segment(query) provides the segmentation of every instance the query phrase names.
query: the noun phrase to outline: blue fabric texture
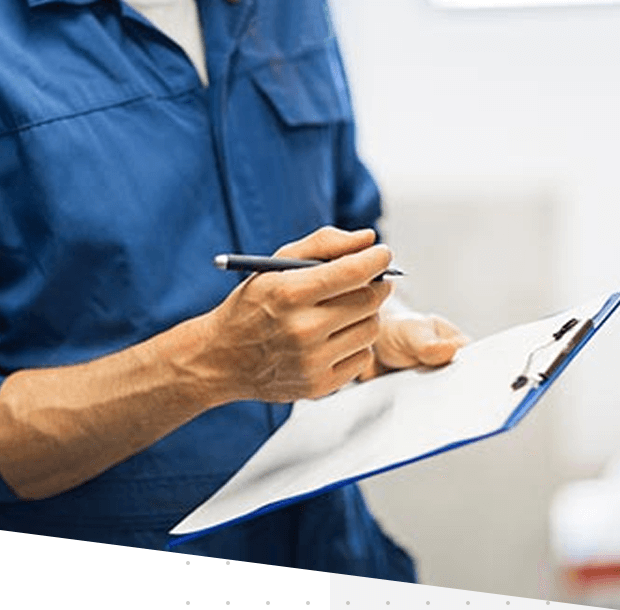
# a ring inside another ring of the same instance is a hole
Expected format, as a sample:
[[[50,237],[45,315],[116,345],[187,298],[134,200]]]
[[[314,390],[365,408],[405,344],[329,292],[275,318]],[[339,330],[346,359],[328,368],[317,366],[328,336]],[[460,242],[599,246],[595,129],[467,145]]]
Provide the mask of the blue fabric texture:
[[[2,503],[9,502],[17,501],[18,499],[17,497],[0,477],[0,507]]]
[[[351,229],[374,225],[380,213],[379,191],[356,155],[351,106],[341,60],[322,0],[198,0],[207,43],[210,86],[205,90],[184,52],[126,4],[115,0],[2,0],[0,10],[0,373],[5,376],[22,369],[84,362],[140,342],[188,318],[209,311],[226,297],[241,277],[214,269],[213,255],[229,251],[265,254],[328,223]],[[165,548],[168,529],[220,487],[287,418],[291,406],[243,402],[211,410],[140,453],[77,488],[45,500],[23,502],[0,482],[0,529],[156,549]],[[211,534],[174,549],[180,552],[414,582],[413,562],[380,531],[354,485]]]

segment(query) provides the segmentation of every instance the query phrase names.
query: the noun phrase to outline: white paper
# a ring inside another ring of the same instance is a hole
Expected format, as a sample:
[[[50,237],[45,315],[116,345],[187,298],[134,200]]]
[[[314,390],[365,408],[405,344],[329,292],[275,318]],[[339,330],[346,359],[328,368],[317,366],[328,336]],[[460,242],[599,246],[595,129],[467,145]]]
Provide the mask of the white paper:
[[[226,523],[280,501],[312,493],[342,481],[361,478],[383,469],[433,453],[449,445],[498,431],[523,399],[531,386],[514,391],[510,385],[523,371],[529,354],[552,339],[552,334],[572,317],[584,320],[596,314],[607,300],[602,298],[583,306],[531,324],[516,327],[471,344],[460,351],[452,364],[438,369],[416,369],[390,374],[369,382],[356,385],[316,401],[303,400],[296,403],[289,419],[221,489],[171,530],[174,535],[187,534]],[[531,371],[544,371],[579,329],[578,325],[557,342],[537,355]]]

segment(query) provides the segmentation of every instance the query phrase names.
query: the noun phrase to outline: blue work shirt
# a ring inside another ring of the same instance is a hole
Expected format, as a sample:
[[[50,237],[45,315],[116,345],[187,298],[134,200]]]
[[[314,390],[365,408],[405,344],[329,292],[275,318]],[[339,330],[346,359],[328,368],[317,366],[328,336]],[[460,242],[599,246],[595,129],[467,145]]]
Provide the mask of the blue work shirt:
[[[210,85],[204,89],[191,62],[180,47],[124,3],[114,0],[1,0],[0,9],[0,382],[13,371],[83,362],[126,348],[218,305],[241,278],[213,268],[213,255],[230,251],[265,254],[328,223],[348,229],[372,226],[381,212],[377,188],[355,153],[351,107],[339,54],[322,0],[198,0],[200,17],[205,29]],[[74,489],[40,501],[22,501],[0,481],[0,529],[155,549],[165,549],[169,528],[226,482],[287,417],[291,406],[244,402],[213,408],[150,447]],[[356,486],[349,486],[174,547],[180,552],[396,580],[414,581],[412,561],[379,530]]]

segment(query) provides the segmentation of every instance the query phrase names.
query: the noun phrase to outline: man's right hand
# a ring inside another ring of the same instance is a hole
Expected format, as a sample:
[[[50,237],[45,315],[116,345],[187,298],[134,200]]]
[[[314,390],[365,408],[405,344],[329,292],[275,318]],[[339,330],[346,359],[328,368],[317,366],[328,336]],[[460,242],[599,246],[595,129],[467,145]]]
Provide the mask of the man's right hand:
[[[239,285],[220,306],[208,313],[185,323],[185,329],[194,339],[189,358],[183,364],[186,373],[190,372],[198,389],[217,369],[220,379],[225,378],[234,399],[253,399],[270,402],[285,402],[327,395],[358,377],[372,359],[371,347],[379,333],[378,309],[392,291],[390,282],[372,280],[387,269],[392,257],[390,250],[384,245],[373,246],[376,234],[371,230],[348,232],[329,227],[325,227],[298,241],[287,245],[277,251],[276,256],[327,260],[331,262],[313,268],[255,274]]]
[[[326,259],[331,262],[313,268],[255,275],[240,284],[217,309],[181,323],[141,343],[85,363],[58,367],[20,370],[9,375],[0,388],[0,474],[20,498],[41,499],[75,487],[143,449],[209,409],[237,400],[254,399],[278,403],[326,395],[359,376],[371,361],[371,347],[378,334],[378,308],[391,291],[388,282],[371,282],[387,268],[392,256],[386,246],[372,246],[376,237],[371,230],[349,233],[327,227],[278,251],[279,256]]]

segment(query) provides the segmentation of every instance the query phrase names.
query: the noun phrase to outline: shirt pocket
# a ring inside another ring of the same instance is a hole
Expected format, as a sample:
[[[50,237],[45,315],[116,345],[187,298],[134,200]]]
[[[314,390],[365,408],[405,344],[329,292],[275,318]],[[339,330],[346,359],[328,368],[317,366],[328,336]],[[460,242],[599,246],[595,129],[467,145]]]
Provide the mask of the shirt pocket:
[[[266,64],[252,71],[251,76],[256,87],[270,103],[284,124],[290,128],[327,124],[342,121],[349,121],[352,117],[350,102],[341,65],[334,44],[329,44],[302,53],[290,59],[275,57]]]
[[[335,43],[329,42],[288,57],[274,57],[248,72],[238,83],[231,100],[228,144],[233,156],[231,166],[239,202],[243,201],[241,216],[247,218],[248,232],[261,233],[263,250],[272,251],[284,243],[308,233],[322,225],[334,223],[338,164],[338,134],[343,124],[352,121],[352,110],[343,72]]]

